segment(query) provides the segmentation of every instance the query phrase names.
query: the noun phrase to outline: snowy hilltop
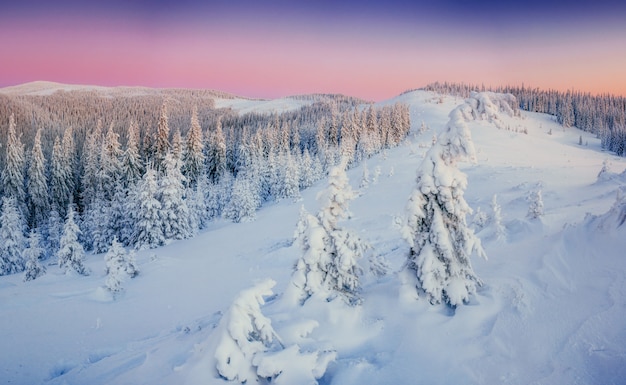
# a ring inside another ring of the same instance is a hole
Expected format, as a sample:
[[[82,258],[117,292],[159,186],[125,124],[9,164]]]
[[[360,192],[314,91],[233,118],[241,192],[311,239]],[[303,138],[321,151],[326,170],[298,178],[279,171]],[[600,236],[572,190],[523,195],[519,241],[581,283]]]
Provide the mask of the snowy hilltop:
[[[626,291],[624,171],[626,160],[601,149],[601,139],[572,127],[565,128],[549,115],[520,111],[513,95],[484,92],[463,98],[426,91],[412,91],[376,105],[310,104],[299,118],[290,106],[284,118],[260,113],[258,129],[235,131],[232,124],[252,118],[250,114],[226,114],[209,132],[213,141],[202,153],[184,149],[177,158],[154,143],[154,164],[138,175],[116,144],[116,128],[85,139],[85,146],[98,146],[98,165],[127,160],[124,175],[133,175],[134,193],[121,181],[118,190],[102,188],[111,173],[86,169],[96,182],[81,214],[81,206],[61,206],[49,231],[56,233],[58,255],[46,257],[41,234],[18,232],[21,212],[28,210],[12,197],[4,199],[0,223],[1,255],[10,256],[12,273],[0,277],[0,337],[5,343],[2,377],[13,383],[80,384],[213,384],[248,383],[304,384],[457,383],[467,384],[518,383],[583,384],[620,383],[626,374],[626,331],[623,327]],[[84,235],[85,221],[106,214],[115,223],[133,220],[137,227],[91,227]],[[199,159],[210,166],[207,175],[229,175],[222,181],[205,180],[194,171]],[[214,140],[225,132],[244,135],[237,147]],[[223,155],[240,161],[235,164],[206,163]],[[194,148],[194,129],[190,129],[181,148]],[[25,223],[41,220],[41,212],[32,209]],[[133,211],[103,202],[133,203]],[[204,125],[201,111],[188,125]],[[168,109],[162,109],[161,128],[165,130]],[[163,213],[188,219],[167,222]],[[58,139],[57,154],[63,154],[63,138]],[[297,118],[307,128],[295,131]],[[227,195],[230,200],[219,203],[215,197]],[[90,251],[79,248],[89,238]],[[170,224],[152,228],[159,220]]]

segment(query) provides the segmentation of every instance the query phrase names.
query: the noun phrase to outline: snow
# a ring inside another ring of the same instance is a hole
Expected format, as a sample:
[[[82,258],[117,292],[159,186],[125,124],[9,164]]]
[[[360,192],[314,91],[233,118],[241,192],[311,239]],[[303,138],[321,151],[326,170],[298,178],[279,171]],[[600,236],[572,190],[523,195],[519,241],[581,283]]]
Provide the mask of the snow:
[[[297,110],[304,106],[312,104],[313,100],[302,100],[287,97],[279,99],[267,100],[235,98],[230,99],[218,98],[215,99],[215,108],[230,108],[237,111],[241,115],[249,113],[262,113],[264,114],[279,113]]]
[[[415,183],[415,172],[433,139],[445,126],[450,112],[463,100],[416,90],[388,102],[400,101],[410,105],[413,130],[405,144],[368,159],[368,168],[381,170],[377,183],[373,183],[350,203],[351,218],[341,222],[373,247],[370,252],[385,260],[389,273],[383,276],[366,273],[362,278],[361,305],[351,307],[339,300],[328,301],[311,298],[302,306],[295,306],[282,298],[302,249],[292,241],[301,206],[314,209],[316,195],[328,185],[322,180],[303,192],[301,202],[286,200],[264,206],[251,223],[213,222],[197,236],[135,254],[140,276],[125,282],[125,291],[114,301],[102,286],[105,279],[103,255],[86,255],[85,264],[92,272],[91,276],[65,275],[56,265],[48,265],[46,275],[24,283],[22,273],[0,277],[0,377],[5,383],[87,384],[226,384],[212,365],[221,322],[239,293],[270,277],[277,284],[260,309],[287,347],[259,366],[267,374],[293,361],[295,380],[316,365],[305,380],[329,384],[427,383],[500,384],[548,383],[553,384],[621,384],[626,375],[626,257],[626,225],[619,225],[626,212],[623,202],[626,160],[601,151],[598,138],[573,128],[564,129],[547,115],[522,112],[519,118],[500,112],[497,126],[488,119],[468,122],[478,162],[458,164],[468,180],[464,198],[472,209],[491,213],[491,200],[496,193],[505,234],[499,239],[478,233],[489,260],[473,259],[474,269],[484,284],[467,304],[453,308],[432,304],[417,295],[413,281],[402,272],[409,246],[401,236],[398,224]],[[536,220],[527,219],[529,192],[541,190],[545,214]],[[362,164],[347,171],[353,189],[357,187],[364,171]],[[597,178],[605,160],[610,159],[613,178]],[[422,120],[429,129],[418,133]],[[589,146],[578,145],[580,135]]]

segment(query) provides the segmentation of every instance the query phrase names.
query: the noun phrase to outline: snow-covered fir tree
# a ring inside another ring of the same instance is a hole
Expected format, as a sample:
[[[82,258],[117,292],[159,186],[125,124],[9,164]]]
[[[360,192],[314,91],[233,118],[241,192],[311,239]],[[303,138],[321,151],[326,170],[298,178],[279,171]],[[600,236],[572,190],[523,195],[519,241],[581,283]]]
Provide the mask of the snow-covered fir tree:
[[[131,210],[131,214],[135,222],[132,242],[135,248],[140,250],[144,249],[153,248],[163,245],[165,241],[164,228],[160,214],[161,208],[161,203],[157,199],[158,187],[156,177],[156,171],[150,167],[144,175],[137,187],[137,192]]]
[[[497,194],[494,194],[491,203],[491,208],[492,214],[491,212],[490,224],[494,231],[494,235],[497,239],[501,239],[506,237],[506,227],[502,224],[502,220],[501,207],[497,200]]]
[[[161,208],[159,212],[160,217],[163,228],[163,234],[166,240],[178,240],[188,238],[194,234],[195,230],[192,226],[191,215],[185,197],[184,178],[180,170],[180,161],[171,153],[167,154],[164,162],[165,172],[164,176],[160,179],[157,197],[160,203]]]
[[[89,270],[84,264],[85,253],[82,245],[78,240],[81,232],[74,219],[75,213],[73,205],[69,205],[67,212],[67,217],[63,228],[63,232],[60,239],[59,249],[56,253],[59,267],[67,274],[72,273],[77,273],[81,275],[89,275]]]
[[[206,153],[205,160],[207,163],[206,167],[207,173],[211,181],[215,184],[222,177],[227,170],[226,163],[226,142],[222,127],[221,119],[218,119],[214,132],[207,137],[207,142],[205,146]]]
[[[405,268],[415,276],[418,291],[424,294],[432,304],[445,303],[453,307],[468,302],[470,297],[482,283],[473,270],[469,257],[474,253],[485,256],[479,240],[467,224],[466,216],[472,212],[463,197],[467,182],[466,176],[455,166],[459,160],[475,160],[475,153],[470,132],[465,122],[465,116],[472,116],[472,107],[466,103],[455,108],[449,115],[450,119],[437,141],[427,153],[417,171],[416,186],[409,198],[406,208],[406,216],[402,232],[410,247]]]
[[[45,159],[41,145],[41,129],[39,129],[36,134],[31,152],[31,158],[30,165],[28,169],[28,181],[27,183],[29,212],[28,223],[31,228],[35,228],[44,226],[48,217],[50,209],[48,190],[48,185],[46,175],[46,168]]]
[[[541,189],[537,189],[530,192],[527,198],[529,205],[527,216],[530,220],[541,218],[544,214],[544,202],[543,204]]]
[[[259,204],[258,202],[259,196],[255,191],[253,186],[252,177],[246,170],[241,170],[233,182],[230,198],[223,210],[223,217],[236,223],[246,221],[252,221],[256,216],[256,210]]]
[[[41,247],[41,235],[34,229],[29,233],[28,245],[23,252],[23,258],[26,262],[24,276],[23,280],[26,282],[36,279],[46,273],[46,267],[39,261],[45,257],[45,251],[43,247]]]
[[[72,189],[71,183],[72,175],[71,171],[66,162],[65,153],[60,141],[57,136],[54,143],[52,153],[50,173],[50,192],[52,204],[52,208],[59,213],[60,216],[64,216],[71,199]]]
[[[121,243],[115,237],[113,240],[107,252],[104,257],[105,263],[105,273],[107,274],[105,282],[105,286],[114,296],[118,293],[124,290],[123,285],[126,278],[133,278],[138,274],[138,270],[136,264],[133,254],[127,254]]]
[[[366,189],[369,187],[370,179],[369,172],[366,161],[364,161],[363,164],[363,170],[360,183],[358,187],[362,189]]]
[[[0,218],[0,275],[5,275],[17,273],[23,271],[25,266],[25,262],[22,253],[25,246],[25,242],[23,233],[25,225],[19,210],[16,198],[10,194],[3,197]]]
[[[102,150],[102,135],[101,128],[102,124],[101,120],[98,120],[96,127],[93,131],[88,134],[83,147],[83,172],[81,181],[82,189],[81,201],[83,208],[89,208],[93,200],[96,196],[96,192],[99,188],[98,174],[100,167],[100,157]]]
[[[138,129],[136,123],[131,120],[127,130],[127,139],[126,148],[123,153],[121,162],[122,178],[121,178],[123,187],[131,189],[135,187],[136,183],[140,180],[143,170],[141,159],[139,153],[138,142],[139,144]]]
[[[284,178],[282,185],[282,189],[280,197],[286,199],[292,199],[296,200],[301,197],[300,192],[299,186],[300,182],[299,167],[297,161],[292,154],[288,152],[283,158],[283,165],[284,171],[281,173]]]
[[[64,223],[60,215],[56,210],[52,209],[49,215],[46,228],[47,230],[47,239],[44,240],[48,249],[47,257],[51,257],[55,255],[59,248],[60,239],[63,231],[63,227]]]
[[[340,165],[330,170],[328,187],[318,195],[321,208],[316,217],[302,209],[300,221],[297,226],[295,237],[302,251],[302,255],[297,262],[291,280],[291,290],[295,290],[295,297],[302,303],[312,296],[319,295],[330,299],[338,294],[352,304],[358,303],[358,292],[360,287],[359,278],[362,272],[357,261],[363,256],[367,246],[355,233],[339,226],[338,222],[348,216],[348,202],[356,196],[355,192],[351,189],[345,170],[347,159]]]
[[[260,381],[257,371],[256,357],[265,352],[279,348],[281,344],[271,324],[271,320],[263,314],[260,307],[265,303],[264,298],[273,295],[272,289],[275,284],[274,280],[265,280],[252,288],[242,291],[234,301],[230,308],[220,322],[222,333],[219,343],[215,352],[216,366],[218,373],[228,381],[237,381],[241,383],[255,383]]]
[[[5,196],[14,197],[20,211],[24,212],[26,199],[26,192],[24,184],[25,179],[24,176],[25,161],[24,152],[24,147],[21,140],[21,135],[17,135],[15,120],[12,113],[9,119],[9,126],[7,135],[6,152],[5,162],[1,177],[3,191]]]
[[[170,151],[171,145],[169,139],[170,131],[167,110],[167,104],[163,102],[158,122],[155,143],[154,165],[158,173],[160,174],[165,172],[165,158]]]
[[[195,106],[192,113],[190,128],[187,134],[183,155],[183,166],[182,170],[187,182],[188,187],[195,188],[198,183],[200,178],[204,176],[204,167],[203,139],[201,127],[198,118],[197,108]]]

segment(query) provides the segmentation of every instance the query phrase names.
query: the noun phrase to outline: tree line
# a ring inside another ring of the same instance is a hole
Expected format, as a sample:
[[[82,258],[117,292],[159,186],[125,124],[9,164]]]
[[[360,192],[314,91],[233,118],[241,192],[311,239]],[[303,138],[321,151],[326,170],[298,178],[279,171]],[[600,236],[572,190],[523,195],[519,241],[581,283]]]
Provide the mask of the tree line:
[[[257,209],[265,202],[284,199],[297,199],[301,191],[321,178],[343,157],[352,165],[386,148],[397,146],[406,136],[410,127],[408,107],[400,104],[381,107],[360,104],[356,99],[318,95],[309,106],[281,114],[240,114],[228,109],[215,109],[213,103],[202,101],[202,108],[184,107],[178,102],[165,99],[157,110],[140,115],[156,117],[135,120],[137,111],[120,115],[121,109],[113,109],[115,117],[111,118],[105,110],[72,114],[74,121],[86,124],[76,129],[71,126],[49,130],[45,126],[32,130],[32,122],[53,121],[49,116],[37,119],[39,109],[21,109],[20,120],[29,115],[35,118],[20,124],[15,115],[10,114],[5,134],[0,139],[4,146],[1,157],[0,274],[10,274],[37,267],[38,261],[55,256],[66,270],[84,274],[88,272],[80,264],[85,251],[104,252],[115,242],[138,249],[158,247],[171,241],[191,237],[211,220],[225,218],[236,222],[253,219]],[[133,98],[125,97],[129,105],[137,105]],[[24,256],[37,254],[30,264]],[[181,118],[181,111],[188,111],[186,118]],[[171,110],[176,117],[172,125]]]
[[[546,113],[555,116],[558,122],[566,128],[574,126],[587,132],[595,133],[601,141],[602,148],[615,153],[620,156],[626,156],[626,97],[608,94],[594,95],[578,91],[569,90],[565,92],[520,86],[487,87],[460,83],[435,83],[428,85],[423,89],[456,96],[469,97],[471,91],[484,91],[488,88],[496,92],[513,94],[517,99],[521,109],[532,112]]]

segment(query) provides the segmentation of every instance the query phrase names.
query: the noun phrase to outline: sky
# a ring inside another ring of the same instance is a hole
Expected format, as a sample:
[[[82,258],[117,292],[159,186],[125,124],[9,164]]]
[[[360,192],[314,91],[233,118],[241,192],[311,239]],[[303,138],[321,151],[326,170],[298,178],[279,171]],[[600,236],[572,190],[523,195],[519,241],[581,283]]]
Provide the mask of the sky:
[[[249,97],[271,98],[306,93],[341,93],[376,101],[386,99],[435,81],[449,81],[491,85],[521,85],[562,90],[572,89],[595,93],[626,94],[626,2],[613,0],[581,1],[532,0],[528,1],[397,0],[369,1],[204,0],[114,0],[93,2],[82,0],[0,0],[0,87],[40,80],[89,85],[169,87],[214,89]]]

